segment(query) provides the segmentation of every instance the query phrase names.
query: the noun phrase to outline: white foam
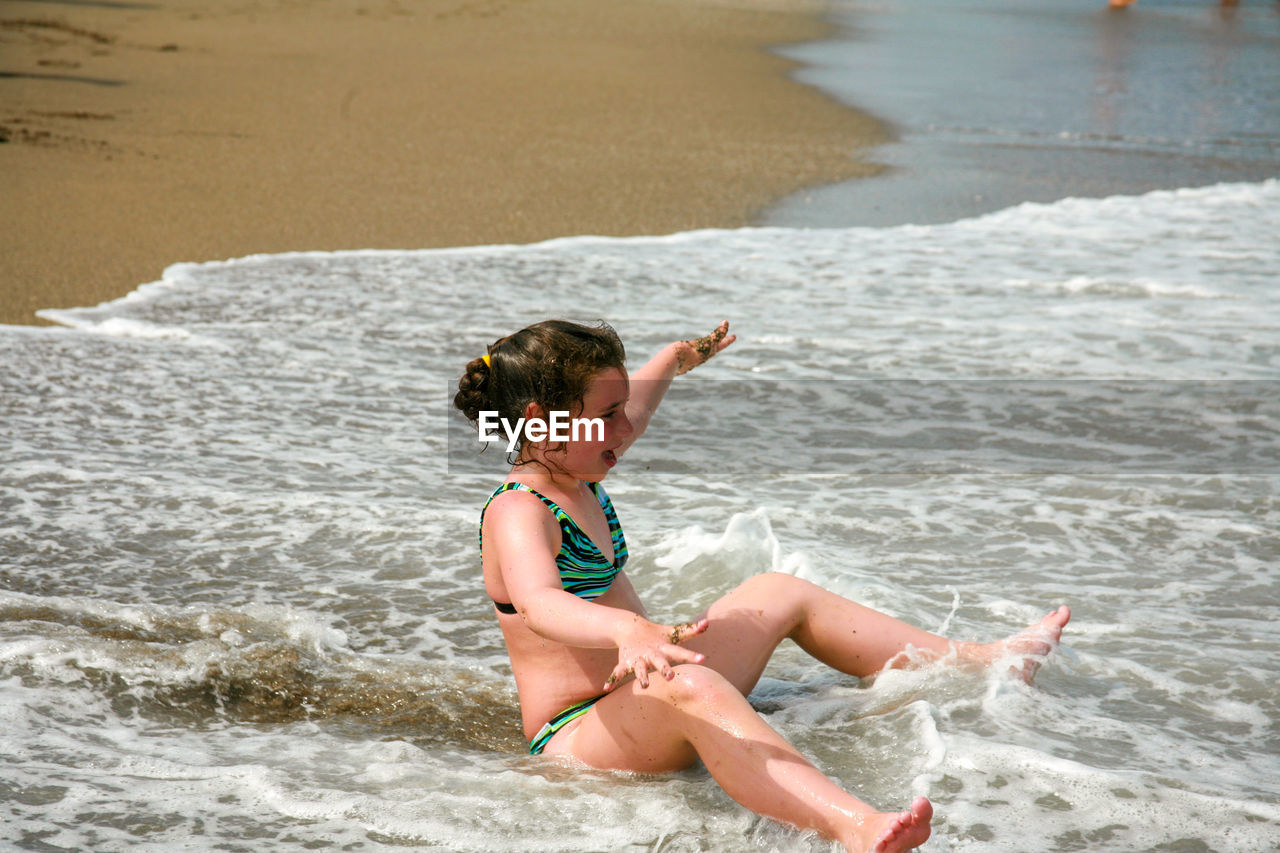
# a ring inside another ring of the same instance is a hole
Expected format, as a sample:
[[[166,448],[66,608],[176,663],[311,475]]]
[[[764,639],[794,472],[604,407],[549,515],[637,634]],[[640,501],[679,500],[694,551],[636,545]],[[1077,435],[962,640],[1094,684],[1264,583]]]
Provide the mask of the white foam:
[[[1030,400],[938,400],[902,391],[840,411],[835,379],[1275,379],[1280,343],[1274,300],[1280,184],[1271,183],[1027,206],[957,224],[884,229],[703,231],[652,238],[575,238],[522,247],[291,254],[176,266],[126,299],[66,314],[79,328],[0,331],[8,369],[0,373],[0,543],[0,742],[11,784],[28,793],[4,806],[0,845],[33,833],[65,847],[308,845],[436,844],[459,850],[728,849],[827,850],[826,843],[752,820],[699,771],[660,780],[585,773],[518,756],[519,726],[504,645],[478,581],[477,509],[504,472],[501,458],[446,465],[448,398],[463,364],[500,334],[549,314],[615,321],[634,360],[728,314],[741,338],[731,351],[677,384],[653,425],[608,483],[632,547],[627,572],[655,612],[685,619],[756,571],[786,571],[957,639],[994,640],[1026,626],[1062,600],[1076,607],[1063,647],[1041,669],[1036,686],[939,667],[891,673],[862,686],[786,647],[761,684],[763,712],[833,777],[888,807],[927,793],[940,813],[930,849],[1124,849],[1168,843],[1247,851],[1275,832],[1274,667],[1280,636],[1273,617],[1280,515],[1270,463],[1206,473],[964,467],[882,467],[868,454],[819,463],[814,430],[920,440],[963,425],[979,445],[1019,458],[1009,416]],[[1169,417],[1136,421],[1131,399],[1099,402],[1102,429],[1072,434],[1066,413],[1040,409],[1037,423],[1081,452],[1147,453],[1148,434],[1179,426],[1188,453],[1208,439],[1254,448],[1275,429],[1265,399],[1210,411],[1153,407]],[[234,715],[217,698],[269,674],[312,702],[370,696],[376,718],[295,714],[272,724]],[[433,722],[396,728],[394,711],[426,701]],[[711,394],[711,379],[734,379],[735,400]],[[508,747],[481,746],[482,736],[510,737]],[[693,327],[672,328],[673,302]]]

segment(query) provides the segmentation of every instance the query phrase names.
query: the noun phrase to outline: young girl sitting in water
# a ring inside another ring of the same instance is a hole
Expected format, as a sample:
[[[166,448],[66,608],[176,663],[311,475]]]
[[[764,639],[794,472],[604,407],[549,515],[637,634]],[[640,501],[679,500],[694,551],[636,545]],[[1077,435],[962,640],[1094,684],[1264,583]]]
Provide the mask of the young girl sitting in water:
[[[624,569],[628,548],[612,504],[600,483],[647,426],[673,377],[703,363],[735,341],[726,321],[705,338],[671,343],[628,378],[622,344],[612,328],[547,320],[499,340],[468,364],[454,403],[474,423],[486,412],[488,422],[551,421],[553,411],[602,422],[604,429],[569,441],[538,440],[526,431],[509,474],[480,513],[483,580],[508,648],[530,752],[571,757],[592,767],[653,774],[686,768],[699,759],[730,796],[758,814],[835,839],[850,851],[899,851],[918,847],[930,836],[931,804],[921,796],[902,812],[880,812],[835,785],[764,721],[746,700],[779,642],[789,637],[818,660],[858,678],[929,657],[988,663],[1013,655],[1029,658],[1021,673],[1030,680],[1038,657],[1051,651],[1070,615],[1064,606],[1009,640],[985,645],[953,642],[859,605],[793,576],[775,573],[754,576],[720,599],[690,624],[666,625],[652,622]]]

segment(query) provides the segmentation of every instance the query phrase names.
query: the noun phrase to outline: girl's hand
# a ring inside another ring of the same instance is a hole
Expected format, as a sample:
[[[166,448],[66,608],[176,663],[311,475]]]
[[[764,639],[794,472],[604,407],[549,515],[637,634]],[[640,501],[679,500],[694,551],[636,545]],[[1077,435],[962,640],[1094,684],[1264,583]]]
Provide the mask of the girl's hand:
[[[648,673],[653,670],[669,680],[674,677],[673,663],[701,663],[706,656],[681,647],[680,643],[705,631],[709,623],[707,619],[675,626],[658,625],[636,616],[623,630],[618,642],[619,661],[603,688],[607,692],[613,690],[629,673],[633,673],[642,688],[649,686]]]
[[[728,335],[729,321],[725,319],[713,332],[701,338],[677,342],[676,346],[677,361],[676,374],[680,375],[704,363],[736,340],[736,335]]]

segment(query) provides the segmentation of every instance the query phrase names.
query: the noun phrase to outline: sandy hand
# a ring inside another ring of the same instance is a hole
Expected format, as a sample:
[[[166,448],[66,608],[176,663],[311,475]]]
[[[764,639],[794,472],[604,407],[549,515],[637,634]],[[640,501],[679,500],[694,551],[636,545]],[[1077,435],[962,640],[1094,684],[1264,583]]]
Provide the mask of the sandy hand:
[[[736,335],[728,335],[729,321],[725,319],[717,328],[707,335],[700,338],[677,342],[677,375],[682,374],[704,363],[731,344],[736,340]]]
[[[682,647],[680,643],[705,631],[709,623],[707,619],[675,626],[664,626],[636,617],[624,630],[618,642],[619,660],[604,686],[606,692],[613,690],[629,674],[633,674],[641,687],[647,687],[649,672],[657,672],[669,680],[674,677],[673,664],[688,663],[700,663],[705,659],[703,655]]]

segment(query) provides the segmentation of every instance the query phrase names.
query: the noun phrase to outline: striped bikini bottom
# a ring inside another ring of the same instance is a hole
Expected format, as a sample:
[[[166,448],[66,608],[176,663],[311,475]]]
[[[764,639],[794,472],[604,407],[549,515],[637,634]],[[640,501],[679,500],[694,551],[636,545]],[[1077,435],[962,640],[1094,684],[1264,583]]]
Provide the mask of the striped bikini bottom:
[[[529,752],[532,756],[541,754],[550,740],[560,729],[587,713],[593,705],[608,694],[603,694],[574,704],[559,713],[544,725],[530,743]]]

